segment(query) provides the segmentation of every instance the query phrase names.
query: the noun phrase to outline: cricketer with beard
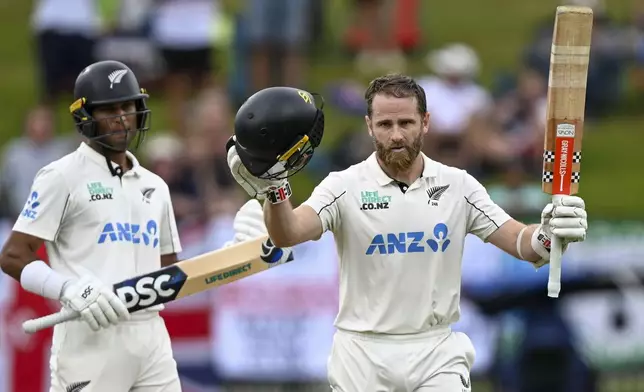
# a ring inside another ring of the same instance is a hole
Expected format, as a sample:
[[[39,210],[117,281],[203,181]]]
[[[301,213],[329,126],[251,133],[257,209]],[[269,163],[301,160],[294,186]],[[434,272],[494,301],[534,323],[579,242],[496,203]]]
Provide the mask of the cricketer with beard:
[[[427,111],[425,92],[412,78],[396,73],[375,78],[364,93],[368,109],[365,120],[376,151],[365,160],[345,170],[331,173],[316,187],[308,200],[295,209],[288,199],[264,202],[264,217],[270,237],[277,246],[288,247],[310,240],[318,240],[327,229],[333,232],[340,258],[340,303],[335,325],[337,329],[328,363],[328,377],[332,390],[348,392],[375,391],[470,392],[470,372],[475,356],[474,346],[465,334],[451,331],[449,327],[459,319],[462,252],[466,235],[473,234],[518,258],[533,263],[537,268],[548,263],[551,235],[559,236],[564,244],[585,239],[587,223],[584,202],[579,197],[565,196],[561,206],[546,205],[539,224],[527,225],[513,219],[491,200],[485,188],[466,171],[439,163],[421,153],[424,136],[429,131],[430,115]],[[251,180],[254,190],[285,186],[286,178],[278,182],[240,176],[234,147],[229,152],[228,160],[236,180],[245,187]]]

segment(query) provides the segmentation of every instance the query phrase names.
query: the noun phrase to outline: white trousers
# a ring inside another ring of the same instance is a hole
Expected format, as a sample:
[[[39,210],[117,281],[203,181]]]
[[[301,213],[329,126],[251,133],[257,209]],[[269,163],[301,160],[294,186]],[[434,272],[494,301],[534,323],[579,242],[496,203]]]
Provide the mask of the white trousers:
[[[376,337],[370,334],[353,333],[339,330],[334,337],[332,349],[328,363],[328,379],[333,392],[410,392],[414,391],[429,392],[471,392],[470,370],[475,358],[475,351],[470,339],[464,333],[453,332],[448,328],[442,327],[435,330],[415,335]]]
[[[170,338],[162,318],[157,314],[151,314],[147,318],[128,321],[94,333],[84,322],[74,321],[57,325],[54,330],[50,362],[51,374],[51,392],[181,392],[176,362],[173,358]]]

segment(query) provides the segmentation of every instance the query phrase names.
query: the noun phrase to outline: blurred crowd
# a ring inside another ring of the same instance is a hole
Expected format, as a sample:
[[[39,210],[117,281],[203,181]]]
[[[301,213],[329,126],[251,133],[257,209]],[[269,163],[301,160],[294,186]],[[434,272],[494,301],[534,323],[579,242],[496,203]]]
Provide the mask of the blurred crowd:
[[[23,136],[4,147],[0,188],[4,216],[11,217],[19,213],[31,179],[39,167],[68,152],[78,141],[72,131],[55,129],[54,108],[69,101],[73,81],[82,68],[93,61],[112,58],[127,63],[155,96],[163,96],[163,113],[153,113],[166,119],[167,129],[153,128],[140,157],[171,185],[179,221],[192,228],[206,217],[234,212],[241,198],[227,171],[223,148],[218,149],[230,135],[233,112],[252,92],[271,85],[282,84],[306,88],[314,43],[321,41],[325,14],[322,0],[38,0],[34,5],[31,22],[37,59],[39,103],[25,118]],[[519,60],[519,72],[500,74],[490,88],[477,81],[483,65],[476,50],[463,42],[432,49],[424,58],[425,71],[415,75],[426,92],[432,127],[424,146],[425,152],[434,159],[466,169],[482,181],[496,180],[489,191],[515,213],[530,213],[543,195],[533,181],[524,181],[540,177],[542,144],[546,113],[547,80],[553,20],[550,16],[536,27]],[[419,25],[410,21],[420,5],[417,0],[354,0],[347,30],[341,35],[345,50],[355,58],[355,78],[328,82],[327,100],[339,111],[360,117],[364,114],[363,81],[373,74],[396,71],[406,72],[409,53],[421,51]],[[644,88],[644,7],[637,1],[630,24],[617,24],[606,14],[604,0],[569,0],[564,3],[592,6],[595,14],[593,45],[589,74],[586,121],[608,114],[623,98],[625,84]],[[308,172],[319,179],[331,170],[340,170],[364,158],[372,151],[371,141],[362,129],[347,129],[338,144],[318,153]],[[525,205],[509,205],[519,199]],[[10,168],[23,167],[20,173]]]
[[[324,40],[325,0],[35,0],[31,20],[37,70],[38,102],[25,117],[22,136],[3,146],[0,164],[0,219],[11,222],[20,213],[34,176],[41,167],[75,149],[80,141],[70,119],[56,119],[57,107],[71,103],[71,89],[78,73],[87,65],[97,60],[112,59],[126,62],[154,97],[163,96],[161,107],[152,113],[152,130],[137,155],[144,165],[162,177],[169,185],[186,258],[219,247],[230,235],[232,217],[246,197],[230,176],[223,146],[232,133],[234,110],[254,91],[277,84],[308,88],[314,45]],[[347,30],[341,33],[342,48],[353,57],[353,77],[330,81],[323,94],[328,104],[344,115],[364,117],[364,81],[377,74],[412,69],[426,93],[432,123],[423,149],[432,158],[467,170],[482,181],[491,183],[488,189],[493,199],[515,216],[537,216],[547,200],[535,178],[540,178],[546,113],[547,84],[553,17],[540,23],[518,59],[519,71],[508,74],[500,73],[490,87],[479,82],[480,71],[484,66],[476,50],[466,43],[455,42],[423,54],[423,67],[410,67],[411,59],[422,50],[419,22],[412,22],[423,0],[352,0]],[[644,1],[635,2],[631,23],[617,23],[606,13],[604,0],[569,0],[564,3],[593,6],[595,21],[586,110],[587,122],[610,114],[625,96],[624,85],[644,93]],[[372,141],[361,127],[346,129],[338,142],[319,150],[306,170],[317,181],[333,170],[341,170],[367,157],[373,150]],[[164,118],[165,130],[154,125],[157,115]],[[70,128],[57,129],[56,124],[64,124]]]

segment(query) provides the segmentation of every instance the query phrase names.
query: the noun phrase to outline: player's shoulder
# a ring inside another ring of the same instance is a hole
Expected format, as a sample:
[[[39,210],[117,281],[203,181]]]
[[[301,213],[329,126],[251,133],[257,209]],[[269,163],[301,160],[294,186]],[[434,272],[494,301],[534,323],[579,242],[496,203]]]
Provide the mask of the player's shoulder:
[[[471,187],[473,181],[478,182],[467,170],[435,161],[429,160],[434,167],[433,171],[438,182],[461,188],[467,188]]]
[[[330,172],[324,181],[333,183],[337,186],[341,186],[346,188],[352,184],[357,184],[366,179],[370,179],[369,170],[370,172],[369,163],[369,157],[344,169]]]
[[[54,180],[64,179],[67,184],[71,183],[80,176],[75,175],[80,168],[79,165],[80,164],[78,155],[76,151],[73,151],[57,159],[42,167],[37,173],[36,177],[50,177]]]
[[[162,177],[143,166],[139,166],[137,169],[141,179],[145,184],[146,186],[161,189],[165,191],[169,192],[169,187],[165,180]]]

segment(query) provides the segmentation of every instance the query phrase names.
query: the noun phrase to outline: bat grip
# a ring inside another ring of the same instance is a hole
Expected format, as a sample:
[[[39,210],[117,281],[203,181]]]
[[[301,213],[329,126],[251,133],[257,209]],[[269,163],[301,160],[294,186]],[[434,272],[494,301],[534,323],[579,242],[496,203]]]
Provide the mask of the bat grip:
[[[22,325],[23,330],[27,333],[32,334],[41,330],[52,327],[58,324],[77,319],[81,316],[78,312],[68,311],[59,311],[59,312],[50,314],[42,317],[25,321]]]
[[[549,267],[548,296],[552,298],[558,298],[561,287],[561,272],[563,245],[561,239],[554,235],[552,235]],[[561,200],[564,195],[553,195],[552,202],[555,207],[561,205]]]

